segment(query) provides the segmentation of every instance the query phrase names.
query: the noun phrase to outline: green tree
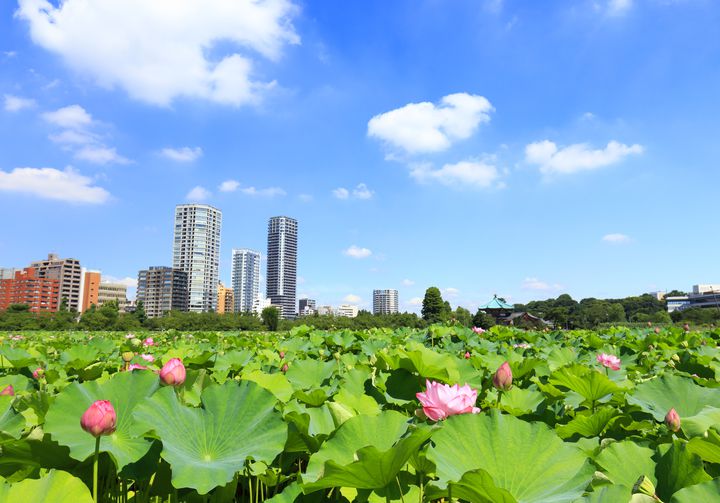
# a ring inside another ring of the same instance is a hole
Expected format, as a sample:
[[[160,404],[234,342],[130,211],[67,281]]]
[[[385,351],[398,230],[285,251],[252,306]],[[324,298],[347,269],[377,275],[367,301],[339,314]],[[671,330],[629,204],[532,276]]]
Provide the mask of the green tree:
[[[138,300],[136,304],[136,308],[134,312],[134,316],[138,321],[141,325],[144,324],[147,318],[146,312],[144,308],[144,303],[142,300]]]
[[[495,319],[490,315],[479,309],[478,309],[472,320],[473,326],[479,328],[488,329],[496,324]]]
[[[279,310],[275,307],[271,306],[263,309],[261,315],[262,322],[266,326],[268,330],[273,331],[277,331],[279,323]]]
[[[423,319],[429,323],[437,323],[442,321],[446,307],[439,289],[436,287],[429,287],[426,291],[423,300],[421,314]]]
[[[458,306],[453,314],[456,321],[461,325],[469,328],[472,324],[473,317],[470,311],[462,307]]]

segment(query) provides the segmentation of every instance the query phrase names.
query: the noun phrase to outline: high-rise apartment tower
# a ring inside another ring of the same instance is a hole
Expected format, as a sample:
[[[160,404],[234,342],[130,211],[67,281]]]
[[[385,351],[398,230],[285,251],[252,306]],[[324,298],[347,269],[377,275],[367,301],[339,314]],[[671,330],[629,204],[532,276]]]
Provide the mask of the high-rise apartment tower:
[[[268,230],[267,271],[266,280],[267,284],[266,295],[273,305],[283,306],[281,316],[285,318],[294,318],[296,305],[297,263],[298,221],[283,215],[269,219]]]
[[[398,313],[398,291],[393,289],[387,289],[383,290],[373,290],[373,314],[391,314]]]
[[[168,267],[156,266],[138,272],[137,302],[143,302],[146,315],[150,318],[159,317],[172,310],[187,311],[188,293],[188,276],[186,272]]]
[[[217,289],[219,281],[220,242],[222,215],[221,211],[211,206],[203,204],[185,204],[176,206],[173,251],[173,268],[186,272],[188,276],[188,310],[195,312],[215,311],[217,307]]]
[[[231,285],[234,292],[234,310],[239,313],[246,312],[252,312],[255,300],[259,298],[260,290],[260,278],[261,256],[259,252],[248,249],[232,249],[232,258]]]

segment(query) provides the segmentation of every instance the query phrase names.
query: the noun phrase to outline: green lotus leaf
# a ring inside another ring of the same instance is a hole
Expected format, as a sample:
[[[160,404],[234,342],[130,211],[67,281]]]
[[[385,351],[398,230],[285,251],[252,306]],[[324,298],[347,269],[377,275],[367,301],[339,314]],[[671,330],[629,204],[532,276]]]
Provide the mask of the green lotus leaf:
[[[0,501],[7,502],[38,503],[52,502],[57,503],[93,503],[93,499],[89,489],[81,480],[63,471],[51,470],[47,475],[39,479],[28,479],[12,484],[0,484]]]
[[[720,478],[717,478],[710,481],[694,485],[680,490],[673,495],[669,503],[695,503],[706,502],[708,503],[718,501],[720,498]]]
[[[720,463],[720,435],[712,429],[707,431],[707,436],[703,438],[693,438],[687,443],[688,450],[701,457],[705,461],[713,463]]]
[[[564,367],[553,373],[550,378],[550,383],[565,387],[580,394],[589,402],[594,402],[613,393],[624,390],[612,381],[604,374],[594,369],[577,365]]]
[[[322,385],[323,382],[331,377],[336,369],[336,365],[334,361],[323,362],[316,360],[309,359],[294,361],[289,364],[289,369],[285,375],[295,390],[303,390],[312,389]]]
[[[253,382],[244,381],[239,384],[232,382],[207,387],[202,394],[202,408],[189,408],[180,403],[174,389],[168,387],[161,389],[137,408],[134,415],[142,431],[154,431],[163,444],[162,457],[172,466],[172,482],[175,487],[190,487],[204,495],[216,487],[225,485],[232,480],[235,473],[242,470],[247,460],[261,461],[269,465],[283,449],[287,436],[287,428],[279,413],[275,411],[276,398],[269,392]]]
[[[601,435],[605,430],[613,419],[618,416],[618,411],[611,407],[601,407],[594,412],[590,411],[584,411],[580,413],[568,423],[564,425],[557,426],[556,431],[559,436],[564,439],[570,438],[577,434],[583,437],[596,437]]]
[[[632,487],[628,487],[623,485],[606,485],[595,489],[586,496],[573,502],[576,503],[626,503],[630,502],[635,503],[643,503],[632,499]],[[657,503],[654,499],[650,498],[649,503]],[[638,496],[645,496],[643,495],[635,495]]]
[[[720,408],[717,408],[708,406],[703,408],[698,414],[685,418],[681,418],[681,427],[683,431],[689,437],[695,437],[704,436],[705,434],[712,426],[720,424]]]
[[[477,415],[467,414],[450,417],[434,435],[427,456],[437,467],[437,475],[441,484],[460,481],[465,473],[479,469],[485,470],[492,478],[495,486],[508,492],[521,503],[570,502],[582,495],[584,489],[591,479],[594,471],[583,452],[578,447],[563,442],[555,433],[542,423],[531,423],[493,411],[488,415]]]
[[[80,428],[80,419],[89,406],[97,400],[109,400],[115,409],[117,416],[116,430],[112,435],[100,437],[100,450],[108,452],[114,459],[119,469],[145,455],[150,447],[150,442],[138,435],[134,428],[133,409],[159,388],[159,379],[154,373],[148,371],[118,372],[105,382],[92,381],[80,384],[76,382],[69,385],[55,398],[46,415],[45,429],[59,444],[69,447],[71,457],[82,461],[95,452],[95,438]]]
[[[510,493],[503,489],[496,487],[491,476],[483,470],[476,470],[465,473],[459,482],[450,484],[453,499],[459,497],[465,500],[475,503],[516,503],[517,501]]]
[[[18,439],[26,424],[24,416],[16,411],[13,404],[15,398],[12,396],[0,396],[0,432]]]
[[[13,386],[16,395],[17,395],[34,387],[32,381],[23,375],[19,374],[13,374],[0,377],[0,391],[9,385]]]
[[[595,459],[596,463],[602,468],[608,477],[614,484],[627,486],[632,488],[641,475],[647,476],[654,484],[658,483],[655,474],[656,464],[652,458],[655,453],[653,449],[641,446],[631,440],[612,443],[603,449]]]
[[[409,435],[403,437],[409,426],[407,417],[395,411],[386,411],[374,416],[359,415],[349,419],[340,426],[333,437],[326,441],[317,453],[312,455],[303,478],[305,494],[319,489],[338,486],[372,489],[383,488],[394,479],[399,471],[417,450],[429,437],[432,430],[428,427],[417,428]]]
[[[20,348],[4,347],[2,350],[2,356],[12,364],[15,368],[19,368],[32,366],[37,363],[37,358],[25,350]]]
[[[258,370],[242,374],[242,379],[256,383],[276,396],[279,401],[286,402],[290,400],[294,391],[292,386],[286,377],[282,373],[267,374]]]
[[[513,415],[518,416],[535,412],[541,403],[545,400],[545,396],[533,387],[529,389],[525,389],[515,386],[508,391],[503,393],[501,400],[500,407]]]
[[[666,414],[673,407],[683,420],[688,417],[694,416],[701,412],[706,406],[720,408],[720,393],[710,388],[704,388],[695,384],[692,379],[684,378],[673,375],[667,375],[639,384],[632,395],[628,397],[628,402],[640,406],[643,410],[652,414],[657,421],[663,421]]]
[[[302,489],[299,483],[296,481],[287,486],[279,493],[269,499],[265,500],[265,503],[294,503],[298,496],[302,495]]]
[[[704,470],[704,464],[700,457],[689,450],[687,444],[683,441],[676,439],[659,461],[656,469],[657,483],[657,494],[663,501],[667,500],[676,492],[684,488],[710,480],[712,479]]]

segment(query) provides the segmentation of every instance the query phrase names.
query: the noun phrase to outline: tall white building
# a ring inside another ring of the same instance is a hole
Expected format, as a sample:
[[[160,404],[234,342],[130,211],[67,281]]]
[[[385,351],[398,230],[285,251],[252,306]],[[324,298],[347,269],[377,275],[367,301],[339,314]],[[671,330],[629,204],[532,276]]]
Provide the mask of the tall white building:
[[[373,314],[393,314],[398,313],[398,291],[393,289],[387,289],[383,290],[373,290]]]
[[[232,249],[232,256],[231,286],[234,292],[234,304],[235,312],[241,313],[253,311],[255,300],[259,298],[260,290],[260,278],[261,256],[259,252],[248,249]]]
[[[217,291],[219,280],[220,241],[222,217],[221,211],[211,206],[203,204],[185,204],[176,206],[173,253],[173,268],[186,272],[188,276],[188,310],[194,312],[205,312],[217,309]]]
[[[298,225],[297,220],[283,216],[270,218],[268,226],[268,252],[267,256],[266,295],[274,305],[282,306],[281,318],[294,318],[296,310],[297,259]]]

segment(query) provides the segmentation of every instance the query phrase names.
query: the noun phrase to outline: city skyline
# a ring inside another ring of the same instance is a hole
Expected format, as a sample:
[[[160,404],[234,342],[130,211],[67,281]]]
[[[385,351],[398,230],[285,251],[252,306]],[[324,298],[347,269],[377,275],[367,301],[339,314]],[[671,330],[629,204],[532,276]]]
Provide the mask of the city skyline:
[[[109,0],[76,8],[78,0],[44,3],[20,0],[0,4],[0,211],[7,216],[0,237],[0,267],[23,267],[51,251],[103,272],[103,277],[135,287],[138,271],[152,265],[171,265],[173,207],[180,202],[205,203],[222,209],[226,223],[219,262],[220,280],[230,285],[231,245],[265,250],[267,218],[288,214],[302,222],[302,245],[298,252],[298,293],[335,306],[350,302],[369,310],[374,288],[398,289],[401,310],[417,311],[426,287],[436,285],[450,303],[473,309],[496,294],[517,303],[569,294],[574,298],[614,298],[720,280],[710,254],[694,254],[693,260],[674,260],[669,250],[720,244],[701,216],[712,214],[720,172],[716,169],[720,74],[719,3],[706,1],[596,0],[534,2],[523,0],[345,2],[341,5],[285,0],[278,3],[216,2],[213,10],[197,3],[178,3],[179,17],[168,16],[146,4]],[[263,21],[248,29],[251,6]]]

